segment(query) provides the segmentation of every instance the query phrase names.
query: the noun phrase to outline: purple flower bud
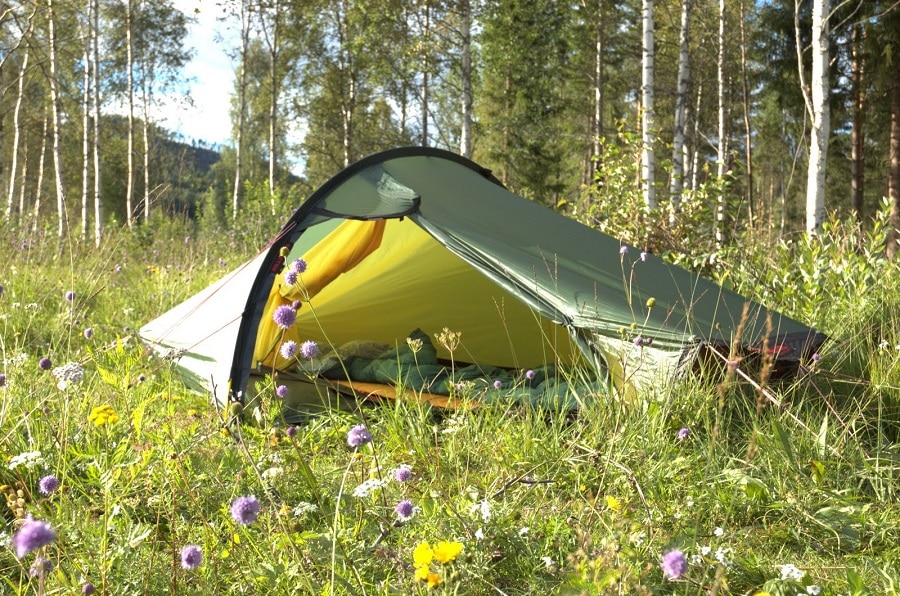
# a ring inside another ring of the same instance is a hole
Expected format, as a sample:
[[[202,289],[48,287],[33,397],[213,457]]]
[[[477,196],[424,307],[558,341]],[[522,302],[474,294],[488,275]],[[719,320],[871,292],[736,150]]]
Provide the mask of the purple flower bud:
[[[293,425],[291,425],[287,427],[285,431],[285,435],[289,438],[295,438],[298,433],[297,427]]]
[[[620,245],[619,253],[620,255],[624,255],[627,254],[629,249],[628,248],[626,245],[622,245],[621,247]]]
[[[287,386],[285,385],[278,385],[275,390],[276,395],[280,398],[283,398],[287,396],[289,391]]]
[[[534,378],[535,374],[534,370],[528,369],[525,374],[526,379],[531,380]]]
[[[91,582],[86,582],[82,587],[82,594],[88,596],[93,594],[96,592],[96,588],[94,586]]]
[[[494,388],[499,390],[502,386],[502,382],[499,380],[495,380],[493,384]]]
[[[59,487],[59,481],[55,476],[51,475],[43,476],[39,481],[39,492],[45,495],[49,495],[56,491]]]
[[[678,440],[682,441],[686,439],[689,435],[690,433],[690,429],[686,427],[683,427],[678,431],[677,436]]]
[[[197,569],[202,562],[202,551],[200,547],[196,545],[185,545],[181,552],[181,564],[184,569],[189,570]]]
[[[409,500],[402,500],[396,505],[395,511],[398,517],[402,521],[408,521],[413,516],[415,509],[413,503]]]
[[[402,464],[393,470],[394,479],[398,482],[406,482],[410,480],[412,476],[412,471],[410,466],[406,464]]]
[[[48,357],[44,357],[39,360],[39,367],[43,370],[50,370],[52,367],[52,362]]]
[[[65,300],[69,302],[72,302],[75,298],[75,292],[70,290],[66,292],[65,296]]]
[[[347,442],[350,447],[356,448],[372,441],[372,436],[368,431],[364,425],[360,424],[353,427],[347,434]]]

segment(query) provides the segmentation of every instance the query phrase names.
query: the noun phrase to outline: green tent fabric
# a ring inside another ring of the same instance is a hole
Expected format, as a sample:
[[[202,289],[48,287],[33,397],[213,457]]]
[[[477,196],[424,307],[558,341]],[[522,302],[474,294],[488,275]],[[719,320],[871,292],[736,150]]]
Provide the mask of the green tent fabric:
[[[459,345],[452,349],[435,340],[436,359],[514,370],[588,362],[600,379],[609,378],[620,392],[632,392],[687,372],[706,346],[727,354],[734,345],[744,357],[769,353],[779,374],[789,375],[827,339],[821,333],[711,282],[508,191],[487,170],[455,154],[431,148],[402,148],[373,155],[346,168],[307,198],[263,253],[191,306],[177,307],[142,329],[141,336],[161,349],[184,349],[195,373],[221,399],[243,399],[251,369],[283,368],[276,351],[286,338],[336,347],[355,340],[373,341],[396,347],[403,346],[411,330],[420,329],[432,339],[447,329],[459,332]],[[222,328],[208,320],[201,337],[190,338],[191,319],[210,298],[235,305],[221,314]],[[285,335],[275,328],[271,313],[278,304],[292,304],[299,297],[298,325]],[[285,266],[298,257],[306,259],[308,270],[293,287],[284,279]],[[221,360],[226,350],[232,355],[226,381]],[[338,254],[343,261],[340,267],[333,266]]]

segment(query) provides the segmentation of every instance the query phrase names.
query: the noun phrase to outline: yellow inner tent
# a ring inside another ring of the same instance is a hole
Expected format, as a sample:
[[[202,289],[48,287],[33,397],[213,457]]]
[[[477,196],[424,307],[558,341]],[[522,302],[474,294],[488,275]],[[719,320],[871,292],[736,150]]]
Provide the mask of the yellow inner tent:
[[[297,284],[288,286],[280,274],[270,293],[257,336],[254,360],[266,369],[287,367],[277,350],[284,341],[316,341],[322,350],[356,340],[374,341],[394,346],[404,345],[410,333],[419,328],[431,338],[440,358],[450,359],[450,354],[434,336],[444,328],[461,333],[460,345],[453,355],[454,361],[513,368],[533,368],[548,363],[570,364],[580,357],[565,328],[542,317],[439,243],[408,218],[373,221],[345,220],[323,224],[333,227],[313,245],[302,243],[307,236],[317,238],[313,226],[292,250],[287,263],[301,255],[308,265]],[[295,326],[284,332],[272,320],[276,307],[297,301],[302,303]]]

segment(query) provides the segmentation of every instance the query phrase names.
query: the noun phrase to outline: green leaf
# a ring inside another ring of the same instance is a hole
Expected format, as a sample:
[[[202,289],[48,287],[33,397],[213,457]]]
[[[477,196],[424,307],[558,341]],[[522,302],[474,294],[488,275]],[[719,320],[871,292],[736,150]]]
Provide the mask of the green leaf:
[[[796,468],[798,465],[792,447],[789,434],[785,430],[777,419],[773,419],[773,424],[774,432],[776,437],[779,441],[789,460]]]

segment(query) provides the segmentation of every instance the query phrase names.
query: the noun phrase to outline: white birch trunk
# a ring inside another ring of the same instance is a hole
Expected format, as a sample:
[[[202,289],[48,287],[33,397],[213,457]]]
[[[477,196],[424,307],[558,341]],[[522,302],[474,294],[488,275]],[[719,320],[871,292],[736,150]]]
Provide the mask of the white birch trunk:
[[[88,191],[90,184],[90,102],[91,92],[90,88],[91,80],[90,73],[91,67],[91,55],[88,31],[83,31],[82,40],[84,46],[83,53],[84,70],[83,75],[82,112],[82,180],[81,205],[81,222],[80,231],[82,241],[86,240],[88,227]],[[88,24],[92,21],[89,13]],[[90,14],[90,3],[87,10]]]
[[[127,139],[127,169],[126,196],[126,219],[129,229],[134,224],[134,188],[135,182],[134,149],[135,130],[134,125],[134,89],[135,85],[134,70],[133,15],[133,0],[126,0],[125,4],[126,14],[126,57],[128,106]]]
[[[102,218],[100,149],[100,105],[99,82],[99,0],[92,0],[93,10],[93,23],[91,28],[93,59],[92,80],[93,102],[93,144],[94,194],[93,198],[94,208],[94,227],[95,245],[99,246],[101,240],[103,223]]]
[[[50,85],[52,109],[52,125],[53,143],[52,150],[54,166],[58,222],[58,237],[63,238],[68,230],[68,216],[66,206],[63,166],[61,156],[61,113],[57,50],[57,44],[55,28],[54,0],[48,0],[47,5],[49,26],[50,64]]]
[[[682,197],[684,174],[684,154],[683,150],[685,133],[687,89],[689,80],[689,33],[690,13],[692,0],[682,0],[681,21],[679,40],[679,54],[674,125],[672,161],[672,172],[670,184],[670,195],[673,206],[676,210],[680,205]]]
[[[642,55],[642,151],[641,180],[645,204],[648,210],[656,209],[657,204],[655,194],[655,155],[653,147],[654,135],[654,122],[653,118],[654,102],[654,37],[653,0],[643,0],[642,9],[642,30],[643,34]]]
[[[13,117],[14,123],[14,136],[13,140],[8,193],[6,209],[5,213],[7,221],[11,223],[15,192],[17,163],[18,157],[18,149],[20,144],[21,128],[20,116],[24,93],[24,84],[30,52],[26,45],[18,81],[18,88],[15,108]],[[25,181],[23,176],[22,183],[24,186]]]
[[[32,232],[37,233],[42,197],[44,172],[46,160],[46,152],[48,137],[49,119],[45,107],[45,112],[43,120],[43,128],[41,138],[41,146],[38,163],[37,178],[35,186],[35,195],[33,209]]]
[[[460,153],[463,157],[471,158],[472,148],[473,95],[472,84],[471,19],[471,7],[470,0],[461,0],[461,33],[462,37],[461,58],[462,108],[462,118],[460,142]]]
[[[232,202],[232,219],[236,220],[238,214],[241,180],[242,150],[246,113],[246,89],[247,85],[246,64],[249,43],[250,25],[250,15],[248,0],[240,0],[241,40],[238,87],[238,119],[235,144],[235,171]]]
[[[817,234],[825,218],[825,174],[830,127],[829,92],[829,50],[828,17],[830,10],[830,0],[814,0],[812,16],[812,69],[810,78],[812,118],[807,185],[806,210],[806,231],[810,234]]]
[[[149,152],[150,154],[149,139],[150,132],[148,103],[150,102],[147,86],[146,76],[142,82],[142,112],[143,116],[142,121],[143,153],[142,157],[143,161],[143,217],[145,224],[149,222],[150,210]]]
[[[716,206],[715,238],[717,247],[721,247],[724,243],[725,205],[724,185],[723,181],[726,173],[727,145],[725,94],[725,0],[719,0],[718,54],[717,60],[718,114],[717,173],[721,189],[717,197]]]

